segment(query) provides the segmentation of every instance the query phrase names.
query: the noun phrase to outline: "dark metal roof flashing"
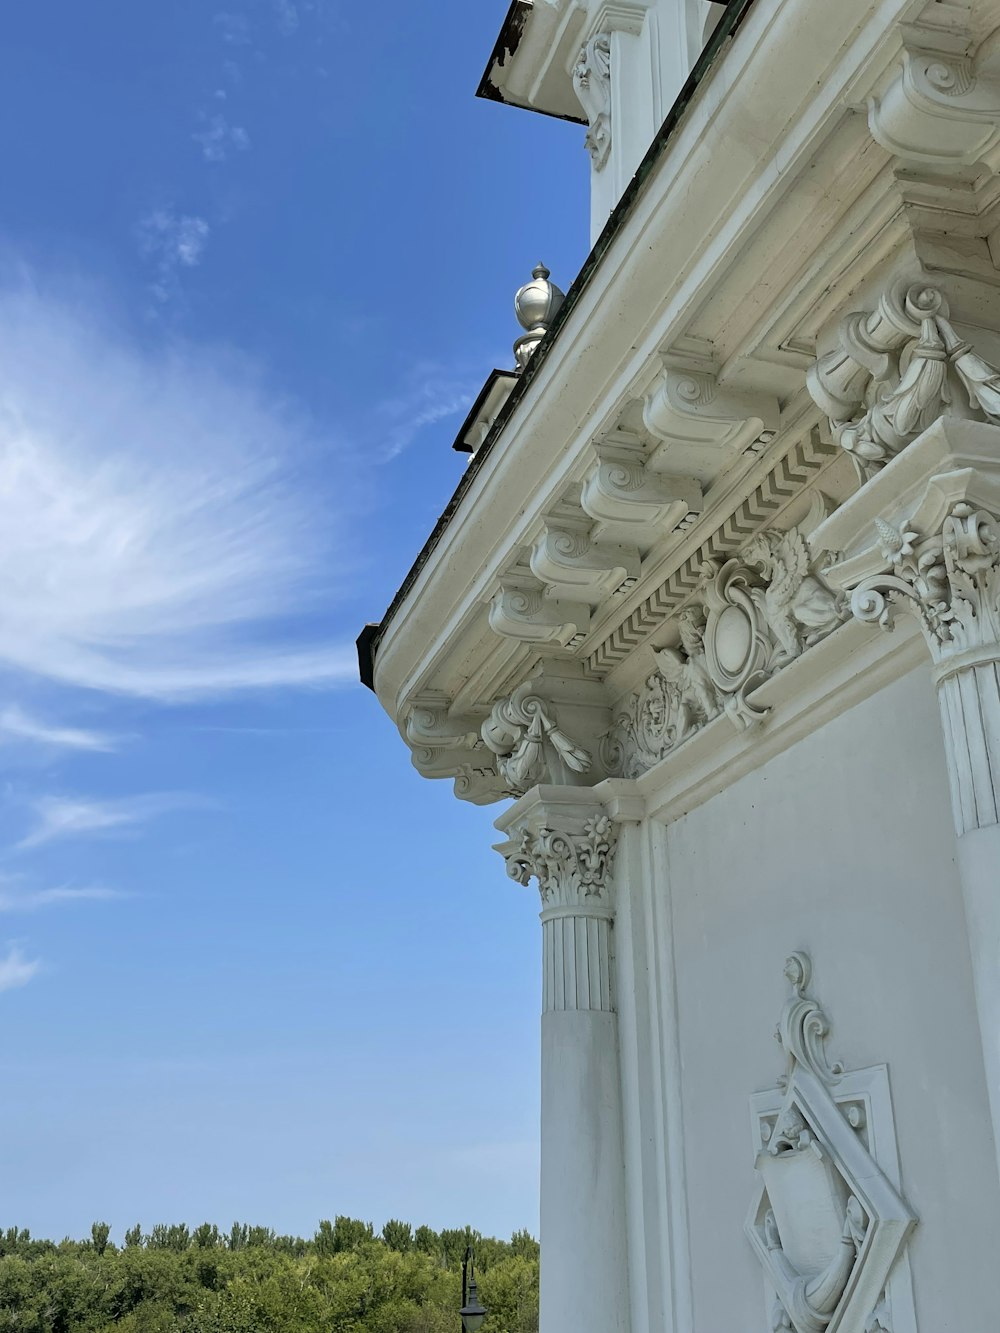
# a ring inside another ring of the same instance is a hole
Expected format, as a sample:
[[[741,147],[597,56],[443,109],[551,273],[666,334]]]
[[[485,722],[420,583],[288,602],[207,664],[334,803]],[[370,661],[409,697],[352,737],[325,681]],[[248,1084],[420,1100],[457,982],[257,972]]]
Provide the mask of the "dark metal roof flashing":
[[[497,66],[503,67],[516,54],[535,0],[512,0],[511,4],[496,42],[478,86],[476,96],[485,99],[547,115],[586,126],[587,120],[581,116],[559,114],[506,99],[491,77]]]
[[[485,458],[489,455],[587,285],[629,215],[648,178],[671,139],[695,93],[725,47],[735,35],[755,0],[727,0],[727,7],[651,145],[608,220],[555,317],[551,327],[519,377],[485,440],[470,460],[461,480],[378,625],[367,624],[357,639],[360,681],[374,690],[374,669],[378,644],[386,628],[399,609],[472,484]],[[515,11],[530,11],[528,0],[514,0],[493,56],[501,59],[508,26],[516,20]],[[523,18],[516,39],[523,30]]]

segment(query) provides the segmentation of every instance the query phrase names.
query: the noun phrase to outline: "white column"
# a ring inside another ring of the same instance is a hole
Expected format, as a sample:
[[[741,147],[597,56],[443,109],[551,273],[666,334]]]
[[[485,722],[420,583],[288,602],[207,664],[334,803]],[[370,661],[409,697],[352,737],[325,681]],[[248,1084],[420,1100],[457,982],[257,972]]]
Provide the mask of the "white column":
[[[540,1333],[628,1333],[625,1186],[613,939],[613,869],[617,830],[601,808],[562,801],[556,807],[534,799],[531,794],[501,823],[511,840],[502,846],[510,875],[523,884],[536,877],[542,897],[543,969],[541,1153],[541,1288]],[[522,808],[532,803],[526,820]]]
[[[852,609],[858,618],[891,627],[895,608],[905,606],[917,616],[934,660],[957,836],[958,860],[997,1160],[1000,1169],[1000,518],[993,508],[1000,472],[990,455],[1000,454],[1000,430],[980,426],[976,456],[949,455],[950,470],[931,477],[911,522],[879,520],[881,571],[861,580],[852,591]],[[892,464],[864,488],[874,494],[894,483]],[[909,446],[915,458],[921,445]]]
[[[939,678],[939,694],[958,838],[958,856],[991,1111],[1000,1166],[1000,643],[992,647],[993,658]]]

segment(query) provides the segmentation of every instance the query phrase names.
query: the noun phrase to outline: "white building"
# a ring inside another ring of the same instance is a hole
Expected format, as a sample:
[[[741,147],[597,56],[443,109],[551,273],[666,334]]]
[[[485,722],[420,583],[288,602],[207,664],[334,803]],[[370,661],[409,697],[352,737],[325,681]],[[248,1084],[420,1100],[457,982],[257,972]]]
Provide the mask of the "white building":
[[[561,306],[542,273],[521,297],[523,371],[491,376],[459,440],[475,451],[458,490],[383,620],[360,639],[362,670],[427,776],[453,778],[459,799],[500,805],[501,853],[514,880],[539,883],[543,922],[542,1333],[997,1333],[1000,1318],[1000,0],[515,0],[480,92],[590,125],[594,250]]]

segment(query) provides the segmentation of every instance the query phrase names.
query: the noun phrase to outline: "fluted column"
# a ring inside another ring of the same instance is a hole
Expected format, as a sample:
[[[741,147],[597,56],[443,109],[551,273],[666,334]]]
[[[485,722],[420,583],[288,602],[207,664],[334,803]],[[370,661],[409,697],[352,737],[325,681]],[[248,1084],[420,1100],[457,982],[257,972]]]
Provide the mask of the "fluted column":
[[[975,456],[948,456],[949,469],[931,477],[910,522],[875,518],[879,541],[874,551],[882,569],[853,584],[851,603],[855,617],[891,628],[896,611],[904,608],[917,617],[932,655],[941,712],[958,848],[958,856],[989,1099],[1000,1168],[1000,515],[1000,429],[977,425]],[[868,485],[892,495],[894,463]],[[954,424],[934,428],[942,437],[954,432]],[[850,563],[870,562],[870,552]],[[906,465],[905,453],[896,462]]]
[[[525,885],[536,878],[542,899],[543,967],[541,1153],[541,1288],[540,1333],[628,1333],[628,1314],[625,1230],[625,1183],[613,943],[614,909],[613,874],[617,829],[602,807],[570,797],[546,801],[538,795],[540,788],[519,803],[499,824],[509,839],[500,848],[512,878]]]

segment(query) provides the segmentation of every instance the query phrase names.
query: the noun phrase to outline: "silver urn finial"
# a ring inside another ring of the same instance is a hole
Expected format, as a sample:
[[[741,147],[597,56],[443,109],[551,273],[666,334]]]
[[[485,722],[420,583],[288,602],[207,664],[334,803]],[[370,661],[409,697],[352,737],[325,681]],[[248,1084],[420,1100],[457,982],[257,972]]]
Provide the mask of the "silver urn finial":
[[[532,280],[520,288],[516,294],[514,303],[516,315],[520,324],[527,331],[514,342],[514,352],[518,370],[523,370],[548,329],[566,297],[558,286],[549,281],[550,271],[540,262],[533,270]]]

